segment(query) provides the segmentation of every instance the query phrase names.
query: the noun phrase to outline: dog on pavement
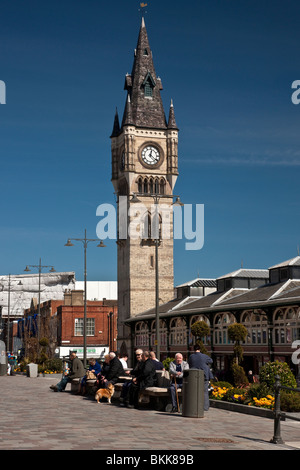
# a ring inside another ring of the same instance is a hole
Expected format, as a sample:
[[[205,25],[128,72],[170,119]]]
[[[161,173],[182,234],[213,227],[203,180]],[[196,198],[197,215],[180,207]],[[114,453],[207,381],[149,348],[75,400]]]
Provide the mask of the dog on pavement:
[[[109,383],[107,388],[102,388],[98,389],[95,395],[95,400],[96,398],[97,403],[100,403],[101,398],[104,397],[108,399],[108,403],[111,404],[111,399],[114,394],[115,389],[114,388],[113,384]]]

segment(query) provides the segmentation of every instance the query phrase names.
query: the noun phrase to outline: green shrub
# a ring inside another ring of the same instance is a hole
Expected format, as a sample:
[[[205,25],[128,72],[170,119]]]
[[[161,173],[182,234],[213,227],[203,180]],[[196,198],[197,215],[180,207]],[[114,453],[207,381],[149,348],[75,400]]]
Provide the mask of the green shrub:
[[[269,362],[262,366],[259,372],[259,379],[261,383],[265,383],[270,389],[274,390],[275,378],[277,374],[280,378],[281,385],[287,387],[296,388],[297,386],[296,380],[294,376],[287,363],[283,362],[276,361],[274,362]]]
[[[45,361],[44,368],[45,370],[55,372],[61,372],[62,370],[62,360],[58,358],[54,358],[52,359],[48,359]]]
[[[222,387],[229,388],[233,388],[232,384],[226,381],[218,381],[212,380],[210,381],[212,385],[217,387],[224,388]]]
[[[168,357],[162,361],[163,363],[163,365],[166,371],[170,371],[169,370],[170,363],[174,361],[175,359],[171,357]]]
[[[281,410],[287,412],[300,412],[300,393],[296,392],[281,390],[280,395]]]
[[[232,373],[233,375],[234,385],[237,387],[244,386],[248,384],[249,382],[247,378],[244,370],[243,367],[242,367],[234,362],[233,362],[231,366]]]
[[[270,394],[274,395],[274,389],[268,387],[266,383],[264,381],[263,383],[251,384],[251,386],[247,389],[246,396],[246,400],[250,402],[252,402],[254,398],[255,397],[259,399],[263,398]]]

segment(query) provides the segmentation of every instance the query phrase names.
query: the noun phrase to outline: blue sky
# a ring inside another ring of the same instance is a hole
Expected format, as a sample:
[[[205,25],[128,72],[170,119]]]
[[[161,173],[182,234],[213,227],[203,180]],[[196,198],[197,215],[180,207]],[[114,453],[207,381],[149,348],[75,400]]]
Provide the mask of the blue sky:
[[[193,0],[189,2],[149,0],[145,20],[157,74],[161,77],[164,88],[162,95],[166,112],[172,97],[179,129],[179,176],[175,189],[185,203],[205,205],[205,246],[199,251],[185,251],[185,240],[175,241],[175,284],[198,277],[217,277],[243,266],[247,268],[266,268],[297,255],[297,247],[300,243],[300,203],[299,192],[300,148],[300,107],[291,103],[292,81],[300,79],[299,60],[299,1],[268,0]],[[96,208],[101,203],[115,203],[111,178],[110,136],[116,106],[122,115],[126,96],[123,86],[125,74],[131,71],[140,23],[139,1],[67,0],[56,1],[20,0],[1,0],[0,31],[0,79],[6,83],[6,104],[0,106],[1,208],[1,274],[22,273],[27,264],[37,264],[41,256],[43,264],[54,265],[57,271],[75,271],[79,280],[83,278],[83,248],[78,244],[72,248],[63,247],[67,237],[82,238],[85,227],[90,238],[96,237]],[[107,239],[105,250],[90,244],[88,251],[88,280],[117,280],[116,243]]]

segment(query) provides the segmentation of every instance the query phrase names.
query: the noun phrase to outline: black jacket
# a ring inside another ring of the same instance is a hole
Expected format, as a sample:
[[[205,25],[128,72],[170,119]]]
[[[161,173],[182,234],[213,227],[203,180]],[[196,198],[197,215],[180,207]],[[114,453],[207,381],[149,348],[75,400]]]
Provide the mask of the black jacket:
[[[120,360],[116,357],[114,357],[114,358],[110,360],[109,368],[107,373],[106,373],[105,377],[108,381],[116,383],[118,379],[120,376],[125,374],[124,369]]]
[[[157,380],[156,371],[154,367],[151,359],[147,359],[143,364],[142,366],[140,375],[137,378],[140,390],[142,390],[148,387],[156,386],[157,382]]]
[[[134,368],[131,370],[130,375],[134,377],[138,377],[140,375],[143,368],[144,364],[142,360],[139,361],[138,360]]]

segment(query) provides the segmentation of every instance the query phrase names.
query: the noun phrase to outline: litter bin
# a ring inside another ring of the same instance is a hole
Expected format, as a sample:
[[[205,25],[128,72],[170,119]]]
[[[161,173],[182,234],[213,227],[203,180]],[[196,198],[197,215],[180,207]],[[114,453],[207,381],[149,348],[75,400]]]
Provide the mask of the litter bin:
[[[199,369],[189,369],[184,372],[183,376],[182,401],[182,416],[189,417],[200,418],[204,418],[204,371]]]
[[[7,357],[3,355],[1,355],[0,358],[0,376],[4,376],[7,375]]]
[[[29,363],[26,367],[27,376],[30,377],[37,377],[38,375],[38,365],[34,363]]]

